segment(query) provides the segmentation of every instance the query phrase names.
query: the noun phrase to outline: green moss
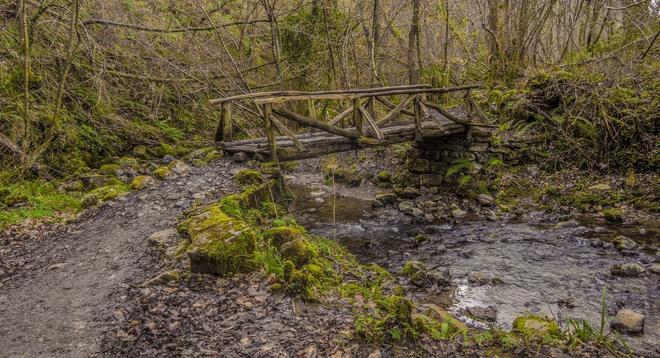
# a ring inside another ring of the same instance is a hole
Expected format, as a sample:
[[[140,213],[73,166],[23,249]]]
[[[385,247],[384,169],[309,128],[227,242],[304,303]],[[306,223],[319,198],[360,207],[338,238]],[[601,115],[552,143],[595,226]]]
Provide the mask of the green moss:
[[[131,188],[134,190],[141,190],[155,183],[152,177],[148,176],[137,176],[132,180],[131,184]]]
[[[128,168],[132,169],[136,171],[140,169],[140,164],[138,160],[132,157],[127,157],[125,156],[120,158],[117,162],[117,164],[123,168]]]
[[[81,201],[83,207],[90,207],[98,205],[102,203],[116,198],[121,195],[125,194],[128,190],[127,186],[123,184],[112,184],[95,189],[87,193],[83,196]]]
[[[516,318],[513,323],[514,330],[519,333],[527,339],[540,340],[545,342],[549,342],[560,338],[561,334],[559,327],[555,321],[551,319],[532,315],[525,315]]]
[[[318,256],[318,251],[316,247],[307,240],[303,238],[298,238],[291,241],[284,243],[280,248],[280,253],[284,259],[290,260],[295,263],[297,267],[301,266],[311,261],[314,257]]]
[[[254,253],[257,246],[257,238],[253,230],[241,221],[228,215],[217,205],[213,205],[202,212],[184,221],[181,228],[189,239],[190,243],[186,249],[193,263],[203,266],[203,270],[223,276],[254,269]]]
[[[403,266],[401,271],[401,275],[405,276],[410,278],[417,274],[421,272],[424,272],[426,269],[425,265],[418,261],[412,260],[410,260],[405,262]]]
[[[234,176],[234,180],[238,183],[242,185],[251,185],[260,184],[264,182],[263,175],[259,171],[247,169],[243,169]]]
[[[69,194],[58,191],[52,183],[38,180],[34,181],[25,181],[0,187],[0,230],[28,219],[45,219],[60,213],[73,213],[78,212],[81,208],[80,198],[74,194]]]
[[[389,172],[385,171],[380,171],[376,176],[376,185],[379,187],[383,188],[390,187],[392,182],[391,174]]]
[[[104,164],[99,168],[99,172],[100,172],[103,174],[114,174],[118,169],[119,171],[120,167],[118,164]]]
[[[620,208],[610,208],[602,211],[601,210],[601,214],[607,221],[611,222],[615,222],[618,223],[623,222],[624,212],[624,210]]]
[[[376,308],[372,314],[368,314],[358,315],[355,320],[355,332],[369,343],[380,343],[390,341],[400,341],[406,339],[416,340],[419,335],[419,332],[413,322],[412,315],[412,311],[414,306],[412,302],[404,297],[392,295],[376,301]]]
[[[153,171],[153,175],[157,178],[161,180],[163,180],[167,179],[170,173],[170,168],[167,166],[162,166]]]
[[[302,232],[297,228],[289,226],[280,226],[268,230],[264,233],[264,237],[268,240],[268,242],[276,247],[280,247],[284,244],[291,241],[298,239],[303,238]]]

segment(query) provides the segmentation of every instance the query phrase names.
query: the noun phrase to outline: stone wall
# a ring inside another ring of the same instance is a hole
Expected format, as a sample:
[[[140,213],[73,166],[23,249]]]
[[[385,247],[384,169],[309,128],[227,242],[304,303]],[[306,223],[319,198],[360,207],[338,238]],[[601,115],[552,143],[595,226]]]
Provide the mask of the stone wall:
[[[530,144],[539,140],[521,136],[512,132],[503,132],[490,127],[470,127],[469,131],[448,136],[423,140],[415,143],[409,152],[408,169],[414,176],[413,180],[424,186],[440,186],[446,183],[451,183],[456,180],[455,176],[447,176],[447,170],[454,165],[459,165],[463,163],[461,171],[467,174],[475,174],[479,172],[486,166],[495,164],[502,165],[515,165],[532,161],[528,148]]]

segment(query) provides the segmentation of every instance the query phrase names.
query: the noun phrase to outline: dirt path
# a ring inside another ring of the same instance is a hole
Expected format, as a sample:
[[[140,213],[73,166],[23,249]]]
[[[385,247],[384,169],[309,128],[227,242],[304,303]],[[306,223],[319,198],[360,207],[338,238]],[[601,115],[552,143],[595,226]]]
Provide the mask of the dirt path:
[[[0,291],[0,357],[86,357],[100,355],[100,342],[107,329],[106,322],[118,300],[127,299],[114,293],[143,281],[159,270],[158,263],[151,253],[146,239],[151,233],[174,226],[179,215],[197,199],[210,201],[233,189],[231,174],[235,166],[226,160],[219,160],[203,168],[193,168],[191,174],[164,182],[153,188],[127,195],[88,213],[58,233],[44,237],[30,249],[5,250],[0,255],[0,261],[21,262],[20,267],[3,279]]]

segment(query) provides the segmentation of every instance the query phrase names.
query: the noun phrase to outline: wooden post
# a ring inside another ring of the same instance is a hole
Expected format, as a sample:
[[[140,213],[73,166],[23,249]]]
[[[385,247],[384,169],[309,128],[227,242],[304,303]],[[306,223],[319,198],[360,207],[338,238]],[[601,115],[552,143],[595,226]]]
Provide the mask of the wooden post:
[[[375,99],[374,97],[370,97],[367,103],[367,110],[372,119],[376,120],[375,105]]]
[[[216,128],[215,141],[218,142],[229,142],[233,141],[232,119],[231,114],[231,102],[224,102],[220,104],[220,117],[217,129]]]
[[[415,141],[421,141],[422,137],[421,135],[422,121],[421,95],[417,94],[419,95],[415,95],[414,105],[415,135]]]
[[[308,99],[307,102],[307,113],[309,118],[316,119],[315,116],[315,109],[314,100],[312,99]]]
[[[355,125],[356,129],[356,133],[360,138],[362,135],[362,118],[360,110],[359,111],[360,105],[360,98],[355,96],[352,100],[353,110],[353,121]]]
[[[272,115],[272,109],[271,104],[267,103],[263,105],[263,116],[264,124],[267,136],[271,158],[271,161],[275,162],[279,168],[279,162],[277,152],[277,147],[275,135],[272,122],[271,124],[270,116]]]

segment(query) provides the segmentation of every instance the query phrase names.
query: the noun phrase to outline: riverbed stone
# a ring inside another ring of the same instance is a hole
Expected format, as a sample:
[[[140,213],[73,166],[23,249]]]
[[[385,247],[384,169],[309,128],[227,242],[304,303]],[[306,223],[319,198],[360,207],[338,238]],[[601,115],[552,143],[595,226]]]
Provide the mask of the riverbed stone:
[[[473,307],[467,308],[468,314],[479,320],[487,321],[492,322],[496,321],[497,317],[497,309],[491,306],[487,307]]]
[[[375,195],[375,200],[378,201],[384,205],[390,204],[395,202],[397,198],[396,194],[392,193],[380,193]]]
[[[483,206],[488,206],[493,204],[494,202],[494,198],[491,196],[487,194],[479,194],[477,197],[477,201]]]
[[[613,242],[615,246],[622,254],[626,255],[630,255],[635,253],[639,246],[636,242],[624,236],[618,236],[614,238]]]
[[[404,188],[401,194],[402,197],[408,199],[413,199],[418,197],[421,195],[418,189],[413,187],[408,187]]]
[[[429,186],[440,186],[443,184],[444,180],[444,176],[439,174],[422,174],[421,173],[420,178],[422,185]]]
[[[409,214],[412,214],[414,207],[414,205],[412,201],[405,200],[407,201],[401,201],[398,206],[398,208],[401,212]]]
[[[479,271],[473,271],[468,274],[468,283],[469,283],[476,286],[480,286],[488,284],[491,281],[487,274],[483,272]]]
[[[243,162],[247,160],[248,159],[248,155],[244,152],[236,152],[232,157],[232,159],[236,162]]]
[[[632,277],[636,277],[642,275],[645,271],[644,267],[637,263],[627,263],[623,264],[618,264],[611,266],[610,270],[611,274],[615,276]]]
[[[644,315],[629,309],[623,309],[618,311],[614,319],[610,323],[610,327],[614,330],[624,333],[636,334],[643,333],[644,329],[645,317]]]
[[[660,263],[655,263],[650,266],[649,271],[655,274],[660,274]]]
[[[451,212],[453,217],[456,219],[460,219],[465,217],[468,213],[465,211],[457,207],[454,207]]]

